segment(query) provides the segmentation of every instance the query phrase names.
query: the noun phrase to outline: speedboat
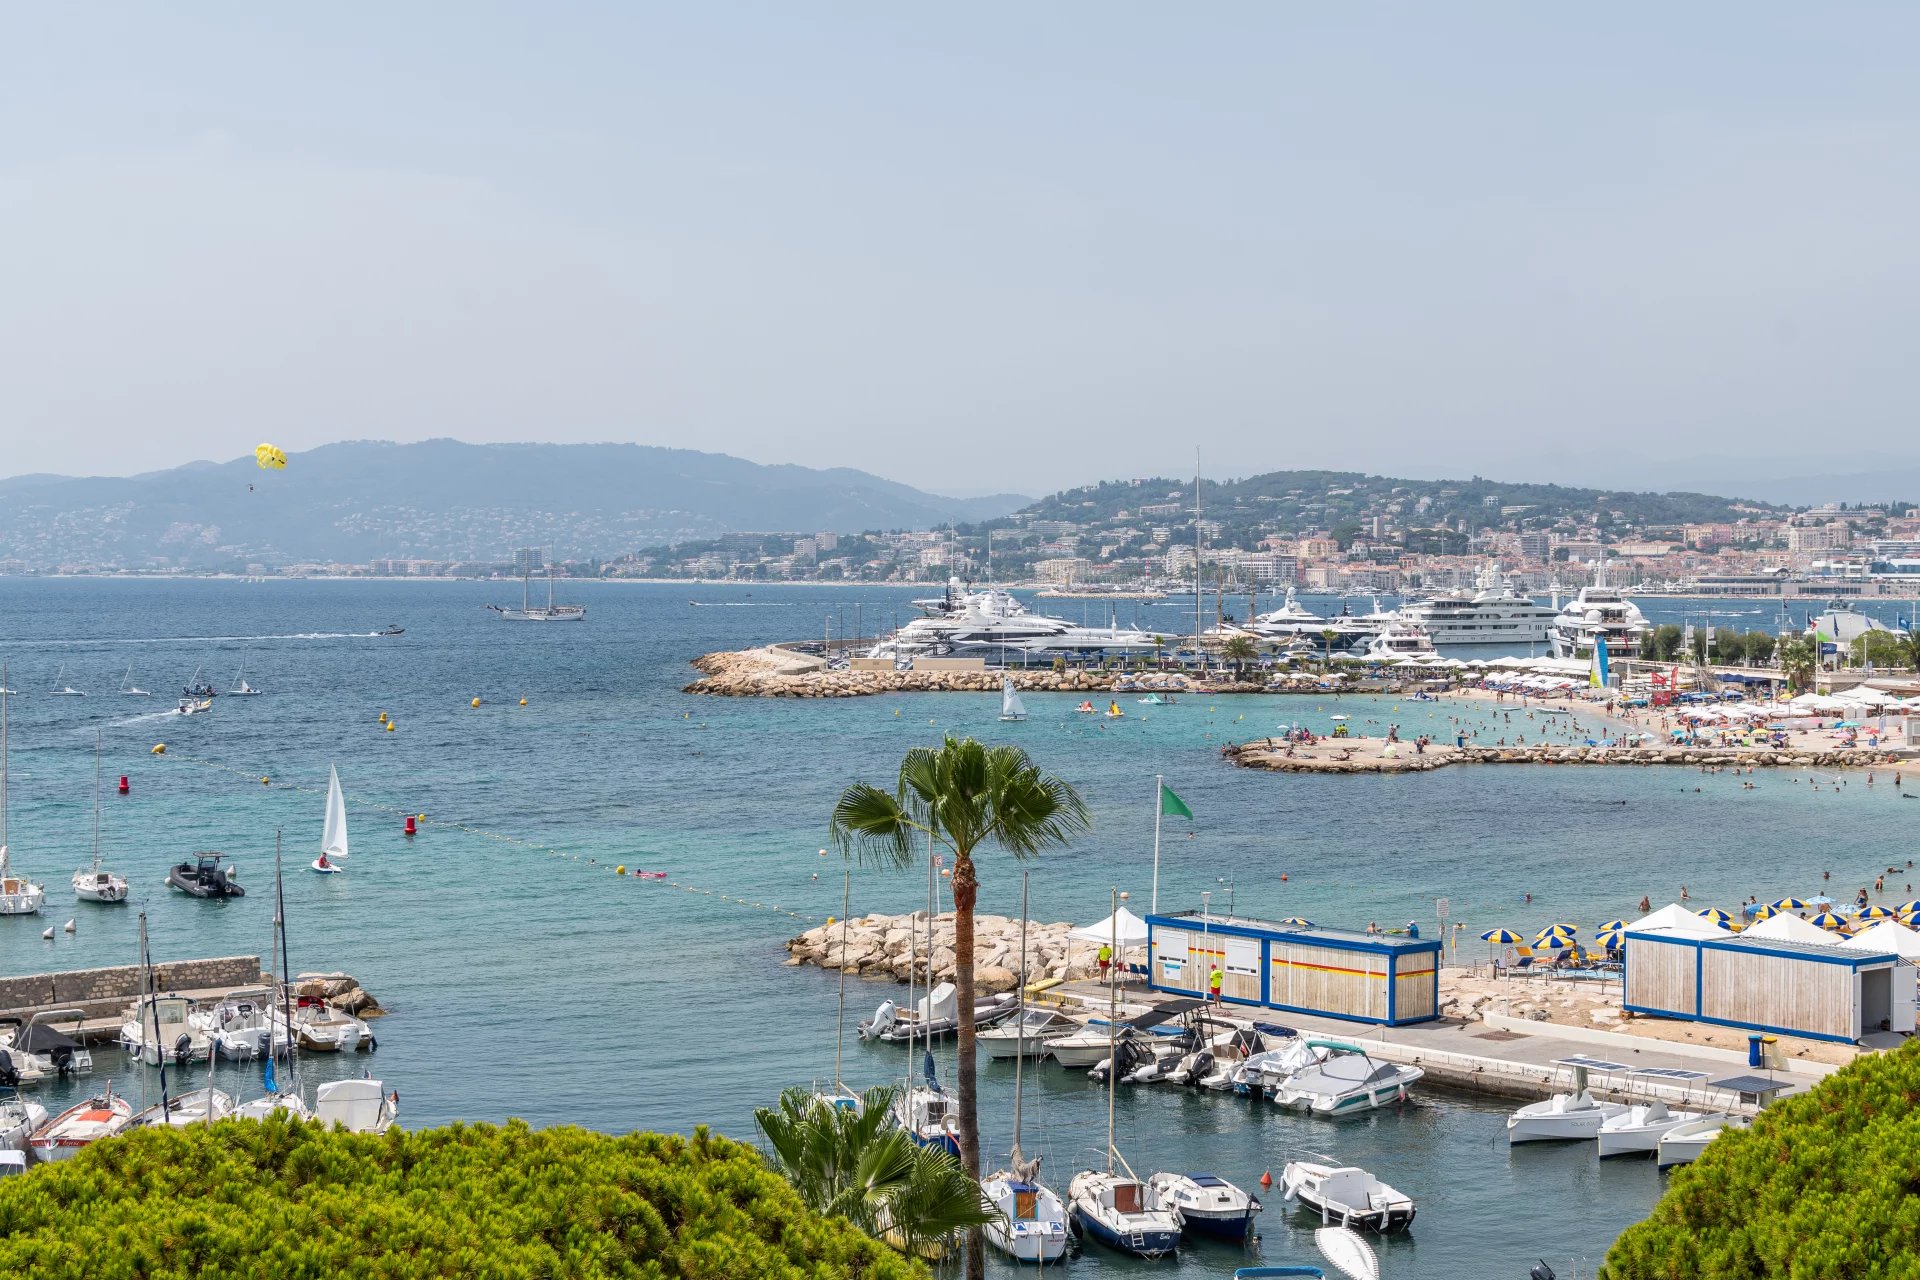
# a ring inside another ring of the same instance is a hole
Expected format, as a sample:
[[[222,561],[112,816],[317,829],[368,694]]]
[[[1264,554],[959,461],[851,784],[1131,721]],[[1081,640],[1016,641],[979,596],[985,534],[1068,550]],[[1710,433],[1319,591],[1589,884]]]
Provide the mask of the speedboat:
[[[1749,1128],[1751,1122],[1746,1118],[1717,1114],[1701,1117],[1676,1127],[1660,1135],[1657,1146],[1657,1166],[1662,1169],[1691,1162],[1698,1157],[1710,1141],[1726,1131]]]
[[[857,1024],[859,1038],[898,1042],[953,1034],[958,1027],[956,990],[951,983],[942,982],[910,1009],[900,1010],[891,999],[877,1007],[873,1017]],[[1019,1004],[1012,992],[977,998],[974,1007],[975,1029],[993,1026],[1017,1013]]]
[[[31,1135],[48,1121],[49,1114],[44,1106],[19,1095],[17,1090],[9,1088],[0,1092],[0,1151],[25,1152]]]
[[[1669,1110],[1664,1102],[1655,1100],[1645,1104],[1635,1104],[1603,1121],[1597,1135],[1599,1157],[1630,1154],[1646,1155],[1655,1153],[1664,1134],[1683,1125],[1705,1118],[1704,1113]]]
[[[300,996],[295,1006],[291,1034],[300,1049],[311,1052],[339,1052],[370,1051],[374,1046],[374,1037],[365,1022],[336,1008],[318,996]],[[268,1024],[273,1028],[276,1042],[287,1033],[284,1012],[277,1006],[270,1006],[267,1013]]]
[[[1073,1223],[1082,1235],[1114,1250],[1151,1260],[1177,1251],[1182,1227],[1178,1213],[1163,1201],[1150,1185],[1123,1172],[1089,1170],[1076,1174],[1069,1184],[1069,1203]]]
[[[373,633],[377,636],[388,637],[402,635],[406,629],[396,624],[390,624],[383,630]]]
[[[195,1005],[188,998],[175,995],[143,997],[128,1008],[119,1036],[119,1043],[131,1055],[150,1067],[163,1063],[200,1062],[208,1060],[213,1048],[209,1033],[191,1017]]]
[[[1510,1144],[1538,1141],[1582,1141],[1595,1139],[1606,1120],[1629,1110],[1625,1104],[1600,1102],[1594,1099],[1589,1090],[1582,1088],[1575,1093],[1554,1095],[1546,1100],[1526,1105],[1510,1115],[1506,1123]]]
[[[975,1039],[984,1048],[989,1059],[1002,1060],[1022,1056],[1041,1056],[1046,1053],[1051,1042],[1078,1030],[1081,1024],[1066,1014],[1054,1009],[1031,1007],[1019,1018],[1007,1021],[979,1033]]]
[[[155,1104],[133,1116],[130,1128],[170,1126],[180,1128],[223,1120],[234,1113],[233,1099],[226,1093],[210,1086],[169,1097],[164,1104]]]
[[[1319,1063],[1296,1072],[1276,1088],[1272,1099],[1279,1105],[1316,1114],[1334,1116],[1354,1114],[1406,1101],[1409,1087],[1424,1077],[1424,1071],[1417,1067],[1373,1060],[1359,1047],[1338,1042],[1307,1041],[1308,1049],[1326,1049],[1326,1057]]]
[[[37,1012],[22,1026],[18,1018],[0,1019],[0,1026],[10,1025],[15,1029],[0,1032],[0,1085],[32,1084],[73,1074],[90,1074],[93,1068],[91,1052],[73,1037],[52,1025],[59,1021],[78,1025],[87,1015],[80,1009],[55,1009]]]
[[[1417,1211],[1413,1200],[1363,1169],[1294,1161],[1284,1167],[1281,1184],[1286,1197],[1319,1214],[1323,1222],[1348,1227],[1361,1226],[1381,1233],[1409,1228]]]
[[[1197,1080],[1202,1087],[1245,1094],[1257,1092],[1263,1094],[1301,1068],[1312,1065],[1320,1059],[1315,1052],[1307,1049],[1291,1029],[1271,1024],[1257,1024],[1251,1028],[1237,1028],[1224,1036],[1216,1036],[1209,1045],[1214,1057],[1213,1066]]]
[[[191,1014],[189,1018],[207,1032],[218,1056],[226,1060],[247,1061],[266,1056],[270,1038],[275,1056],[283,1056],[288,1042],[285,1028],[270,1017],[272,990],[266,986],[232,991],[209,1010]]]
[[[1116,1042],[1122,1042],[1132,1035],[1131,1029],[1124,1027],[1112,1030],[1105,1026],[1094,1026],[1090,1024],[1081,1030],[1050,1040],[1047,1045],[1047,1053],[1063,1067],[1083,1069],[1092,1067],[1104,1061],[1115,1052]]]
[[[231,864],[221,865],[224,854],[208,852],[196,853],[193,860],[174,865],[169,871],[167,879],[170,886],[192,896],[203,898],[244,897],[245,890],[237,881],[237,871]]]
[[[123,1133],[131,1125],[133,1110],[127,1101],[115,1095],[110,1085],[103,1094],[80,1102],[34,1131],[29,1140],[29,1148],[40,1162],[50,1162],[67,1158],[96,1141]]]
[[[381,1081],[365,1078],[341,1080],[322,1084],[317,1087],[312,1112],[314,1119],[329,1127],[337,1124],[354,1133],[377,1135],[385,1133],[397,1119],[398,1092],[384,1093]]]
[[[262,1121],[277,1113],[304,1121],[314,1119],[313,1112],[297,1094],[269,1092],[239,1105],[233,1111],[234,1118]]]
[[[1254,1216],[1263,1208],[1260,1201],[1234,1184],[1211,1173],[1176,1173],[1163,1171],[1152,1174],[1147,1181],[1161,1201],[1175,1210],[1184,1231],[1244,1243],[1252,1236]]]
[[[985,1225],[984,1233],[989,1244],[1020,1263],[1041,1265],[1064,1257],[1069,1243],[1067,1211],[1059,1196],[1037,1180],[1037,1159],[1034,1171],[1023,1176],[1002,1170],[982,1180],[981,1190],[997,1217]]]

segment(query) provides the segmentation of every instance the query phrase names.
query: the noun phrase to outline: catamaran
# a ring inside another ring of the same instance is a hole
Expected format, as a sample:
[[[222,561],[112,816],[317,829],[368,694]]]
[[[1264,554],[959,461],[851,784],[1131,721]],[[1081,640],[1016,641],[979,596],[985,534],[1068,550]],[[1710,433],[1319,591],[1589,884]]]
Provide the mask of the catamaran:
[[[531,605],[529,592],[531,569],[536,558],[544,559],[537,548],[524,548],[518,555],[523,572],[523,603],[518,609],[490,604],[486,607],[507,620],[536,621],[579,621],[585,618],[586,610],[584,605],[556,604],[553,597],[553,577],[551,561],[546,561],[548,600],[544,607]]]
[[[96,772],[94,792],[93,834],[93,854],[91,867],[76,870],[71,881],[77,897],[81,900],[105,903],[118,903],[126,901],[128,894],[128,885],[125,878],[101,869],[100,843],[101,745],[100,732],[96,729]]]
[[[1003,702],[1000,720],[1013,722],[1024,721],[1027,717],[1026,710],[1016,691],[1011,677],[1003,675],[1002,692]]]
[[[330,765],[330,779],[326,803],[321,854],[310,865],[314,872],[324,874],[336,874],[345,870],[343,865],[349,858],[348,835],[344,799],[336,769]]]
[[[123,696],[151,696],[150,691],[137,687],[131,683],[132,664],[130,663],[123,677],[122,685],[119,691]]]
[[[14,873],[10,862],[7,824],[8,768],[7,708],[11,691],[6,689],[5,667],[0,666],[0,699],[0,915],[39,914],[46,898],[44,887]]]

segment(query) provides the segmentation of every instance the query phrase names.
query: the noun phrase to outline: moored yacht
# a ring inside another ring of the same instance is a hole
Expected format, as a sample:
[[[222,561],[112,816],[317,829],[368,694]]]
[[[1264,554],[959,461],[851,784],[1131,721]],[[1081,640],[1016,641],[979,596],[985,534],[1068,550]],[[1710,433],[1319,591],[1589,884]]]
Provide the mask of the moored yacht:
[[[1476,589],[1447,592],[1407,604],[1398,612],[1401,619],[1424,630],[1436,645],[1531,644],[1546,640],[1557,611],[1515,592],[1499,575],[1497,564],[1490,563],[1481,574]]]
[[[1073,1222],[1082,1235],[1115,1250],[1148,1259],[1158,1258],[1177,1251],[1182,1227],[1178,1214],[1160,1198],[1150,1185],[1125,1172],[1089,1170],[1076,1174],[1069,1184],[1069,1200]]]
[[[1051,1042],[1079,1030],[1081,1024],[1057,1009],[1031,1007],[1018,1017],[977,1033],[976,1040],[990,1059],[1008,1059],[1023,1056],[1041,1057],[1045,1055]]]
[[[1657,1147],[1657,1166],[1662,1169],[1691,1162],[1697,1158],[1712,1139],[1729,1130],[1744,1129],[1750,1126],[1750,1119],[1722,1114],[1703,1116],[1669,1130],[1659,1137]]]
[[[1408,1228],[1417,1214],[1414,1201],[1362,1168],[1332,1166],[1297,1160],[1285,1165],[1281,1181],[1285,1196],[1321,1216],[1323,1222],[1349,1227],[1360,1226],[1382,1233]]]
[[[1330,1116],[1354,1114],[1406,1101],[1410,1087],[1425,1076],[1420,1067],[1376,1061],[1358,1047],[1338,1042],[1308,1041],[1309,1049],[1326,1049],[1326,1057],[1316,1065],[1297,1071],[1274,1089],[1274,1103],[1292,1109]]]
[[[1432,639],[1419,625],[1403,622],[1395,622],[1389,624],[1367,642],[1364,651],[1366,657],[1379,660],[1396,660],[1425,658],[1435,656],[1435,647]]]
[[[103,1094],[84,1100],[42,1125],[29,1139],[30,1149],[39,1161],[48,1162],[67,1158],[96,1141],[122,1133],[130,1126],[133,1115],[132,1107],[126,1100],[115,1095],[110,1084]]]
[[[102,869],[99,839],[101,782],[100,771],[101,741],[98,729],[96,735],[96,771],[93,802],[93,853],[91,866],[77,870],[70,879],[78,900],[105,903],[118,903],[126,901],[128,894],[128,884],[124,877]]]
[[[1594,652],[1597,638],[1604,635],[1609,655],[1616,658],[1636,655],[1650,625],[1641,610],[1607,582],[1607,565],[1603,557],[1596,565],[1594,584],[1585,587],[1559,610],[1549,630],[1552,657],[1590,659]]]
[[[397,1090],[390,1093],[384,1091],[382,1082],[371,1078],[337,1080],[317,1085],[312,1112],[313,1118],[327,1127],[338,1125],[353,1133],[373,1135],[384,1134],[396,1121],[399,1101]]]
[[[1655,1100],[1648,1103],[1633,1105],[1603,1121],[1597,1135],[1598,1155],[1602,1158],[1627,1154],[1649,1155],[1656,1152],[1663,1135],[1686,1124],[1706,1118],[1702,1112],[1670,1111],[1663,1101]]]
[[[1545,1100],[1524,1106],[1508,1116],[1507,1127],[1510,1144],[1539,1141],[1584,1141],[1596,1139],[1605,1121],[1628,1111],[1627,1105],[1597,1101],[1586,1088],[1570,1094],[1556,1094]]]
[[[1253,1234],[1254,1215],[1263,1208],[1260,1201],[1234,1184],[1212,1173],[1178,1173],[1162,1171],[1152,1174],[1147,1182],[1161,1201],[1175,1210],[1185,1232],[1245,1243]]]
[[[172,995],[142,997],[127,1010],[119,1038],[120,1045],[129,1053],[150,1067],[161,1063],[198,1062],[207,1060],[212,1050],[211,1040],[207,1032],[191,1015],[194,1011],[193,1001],[185,997]]]
[[[6,688],[5,668],[0,665],[0,915],[38,914],[44,905],[45,891],[43,886],[15,873],[11,867],[7,822],[9,779],[8,770],[9,750],[7,722],[7,709],[12,691]]]

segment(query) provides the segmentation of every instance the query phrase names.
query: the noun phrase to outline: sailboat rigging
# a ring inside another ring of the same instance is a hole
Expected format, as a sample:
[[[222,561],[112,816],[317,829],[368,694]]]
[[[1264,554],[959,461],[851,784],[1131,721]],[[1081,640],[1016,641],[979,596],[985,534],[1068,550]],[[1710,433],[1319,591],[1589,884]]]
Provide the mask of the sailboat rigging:
[[[44,887],[14,873],[9,857],[8,812],[9,773],[8,708],[12,691],[6,687],[6,668],[0,664],[0,915],[38,914],[44,905],[45,893]]]
[[[130,662],[127,669],[123,676],[123,680],[119,692],[124,696],[151,696],[149,691],[138,687],[131,683],[131,673],[134,665]]]
[[[343,865],[350,857],[345,806],[336,768],[330,765],[330,777],[326,803],[321,853],[310,865],[314,872],[322,874],[337,874],[345,870]]]
[[[96,762],[93,804],[93,850],[91,866],[75,871],[71,882],[79,900],[106,903],[126,902],[128,895],[128,885],[125,878],[101,869],[100,836],[101,802],[101,733],[96,729]]]
[[[1011,676],[1003,675],[1002,690],[1003,703],[1000,720],[1004,722],[1013,722],[1024,721],[1027,717],[1027,712],[1015,689]]]
[[[486,607],[506,620],[531,621],[582,621],[586,615],[585,605],[556,604],[554,600],[554,583],[551,559],[543,555],[540,548],[521,548],[516,556],[522,570],[523,586],[523,603],[518,609],[490,604]],[[530,576],[536,558],[545,562],[548,600],[544,607],[532,605],[530,597]]]

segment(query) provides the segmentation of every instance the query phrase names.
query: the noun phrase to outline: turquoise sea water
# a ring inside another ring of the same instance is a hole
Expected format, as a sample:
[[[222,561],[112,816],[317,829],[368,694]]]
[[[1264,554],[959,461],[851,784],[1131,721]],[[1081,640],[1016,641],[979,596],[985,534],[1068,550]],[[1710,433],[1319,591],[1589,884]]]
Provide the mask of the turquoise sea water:
[[[314,1072],[371,1069],[401,1093],[405,1124],[488,1118],[687,1130],[699,1122],[751,1141],[751,1111],[787,1085],[832,1077],[837,983],[825,974],[782,966],[784,939],[839,910],[841,862],[819,857],[834,796],[852,779],[889,780],[903,750],[950,732],[1018,743],[1083,790],[1095,814],[1090,836],[1031,865],[1035,916],[1084,922],[1104,916],[1113,885],[1143,908],[1150,892],[1153,775],[1162,773],[1198,816],[1166,831],[1161,906],[1195,908],[1204,889],[1243,913],[1351,924],[1431,921],[1438,896],[1472,929],[1596,922],[1688,888],[1700,903],[1855,887],[1907,856],[1914,819],[1884,779],[1816,788],[1783,772],[1755,781],[1653,769],[1455,768],[1417,776],[1284,776],[1237,770],[1218,758],[1220,744],[1339,714],[1445,735],[1453,717],[1487,723],[1483,705],[1304,698],[1195,698],[1112,723],[1071,714],[1074,697],[1032,695],[1028,723],[1000,725],[995,696],[930,695],[833,701],[699,699],[680,693],[696,653],[847,627],[905,610],[906,591],[580,584],[567,593],[591,607],[585,625],[504,624],[481,608],[513,591],[477,583],[0,581],[0,649],[11,683],[13,861],[50,888],[45,918],[0,920],[0,972],[12,974],[132,961],[134,911],[69,903],[66,876],[88,857],[94,730],[106,745],[105,853],[146,901],[156,958],[256,952],[267,943],[274,831],[284,831],[293,965],[354,972],[390,1009],[374,1059],[314,1065]],[[1218,1097],[1142,1089],[1120,1094],[1121,1147],[1139,1168],[1210,1168],[1243,1183],[1314,1153],[1364,1165],[1422,1201],[1413,1234],[1383,1245],[1388,1276],[1523,1275],[1535,1256],[1588,1271],[1620,1228],[1647,1212],[1661,1184],[1647,1165],[1597,1165],[1590,1148],[1507,1152],[1500,1104],[1428,1089],[1407,1110],[1334,1125]],[[1101,1147],[1106,1096],[1079,1076],[1046,1066],[1029,1094],[1028,1139],[1059,1184]],[[167,865],[199,847],[232,854],[253,896],[226,904],[190,900],[160,887]],[[338,765],[349,800],[355,852],[347,876],[312,876],[328,762]],[[242,663],[261,698],[222,698],[202,717],[164,715],[195,666],[225,689]],[[854,875],[854,912],[920,906],[922,878],[865,870]],[[905,1052],[848,1043],[846,1077],[856,1087],[900,1074]],[[1312,1247],[1277,1203],[1262,1216],[1268,1261],[1305,1260]],[[983,1067],[990,1151],[1004,1148],[1012,1070]],[[1018,906],[1018,870],[989,860],[981,909],[1011,914]],[[1206,1248],[1163,1274],[1225,1274],[1238,1255]],[[1093,1251],[1072,1264],[1077,1275],[1129,1274],[1140,1268]],[[858,981],[849,995],[850,1022],[897,989]],[[684,888],[612,876],[612,865],[665,870]],[[87,699],[46,696],[59,666]],[[128,663],[151,700],[114,694]],[[39,930],[72,916],[78,931],[43,943]],[[405,811],[430,818],[412,842],[400,833]],[[100,1074],[128,1074],[108,1050]]]

